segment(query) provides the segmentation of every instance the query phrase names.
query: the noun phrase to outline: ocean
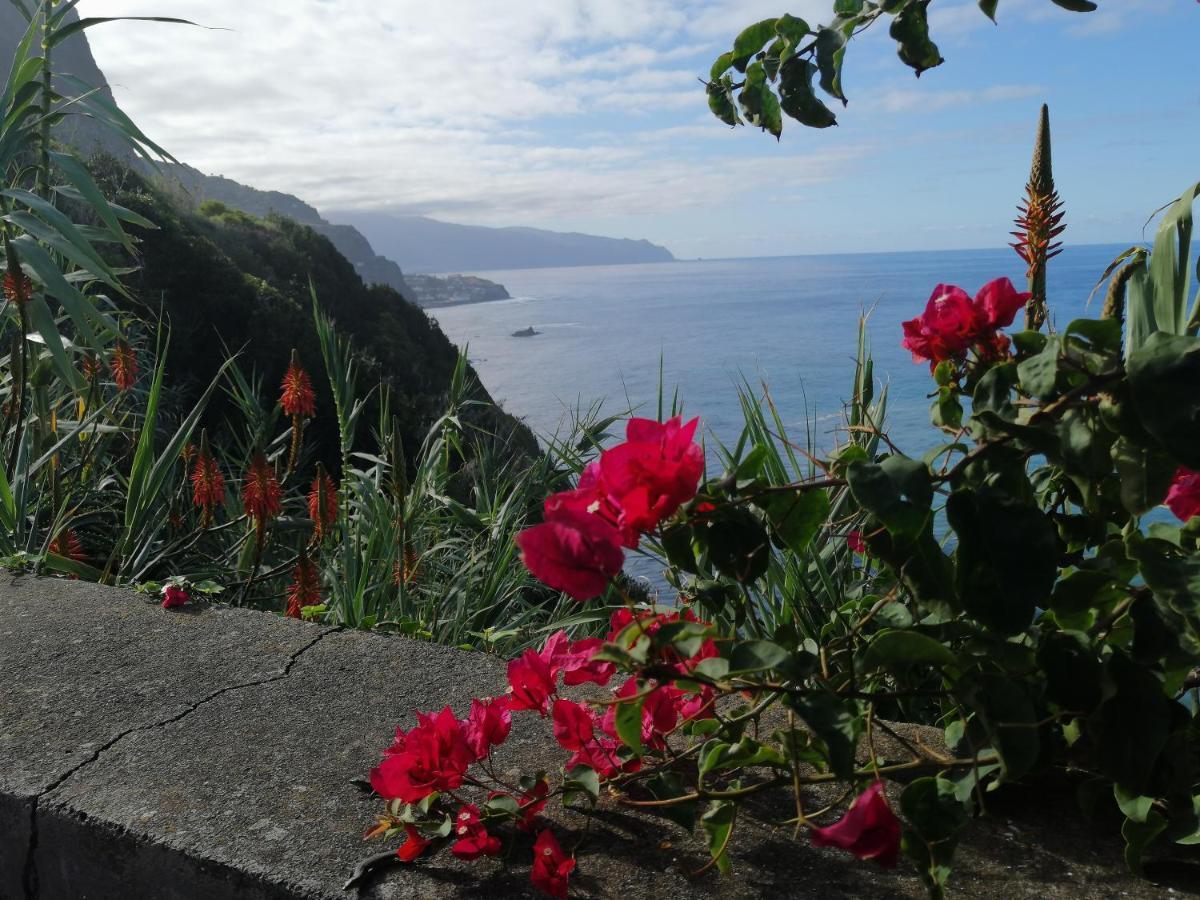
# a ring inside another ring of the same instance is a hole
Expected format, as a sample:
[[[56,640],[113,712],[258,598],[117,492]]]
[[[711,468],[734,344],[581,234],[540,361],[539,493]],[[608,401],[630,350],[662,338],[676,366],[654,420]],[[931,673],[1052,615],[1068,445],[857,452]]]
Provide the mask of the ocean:
[[[430,310],[450,339],[465,349],[490,393],[510,412],[524,419],[541,437],[555,432],[572,409],[601,400],[612,415],[631,408],[652,418],[656,413],[660,360],[668,398],[677,388],[687,414],[700,416],[708,434],[727,441],[736,437],[741,421],[735,386],[744,378],[756,385],[764,381],[794,437],[803,439],[806,421],[816,422],[819,446],[832,447],[844,400],[851,394],[858,317],[866,311],[877,382],[889,386],[887,429],[894,442],[915,456],[940,441],[927,419],[932,383],[927,365],[915,363],[901,345],[901,321],[919,315],[936,283],[957,284],[973,295],[986,281],[1006,275],[1022,290],[1025,266],[1010,249],[995,250],[861,254],[685,261],[637,265],[473,272],[505,285],[514,299]],[[1051,262],[1048,292],[1052,317],[1060,328],[1079,316],[1100,314],[1102,291],[1086,306],[1087,297],[1107,265],[1124,246],[1071,246]],[[534,337],[512,337],[513,332],[532,326]]]

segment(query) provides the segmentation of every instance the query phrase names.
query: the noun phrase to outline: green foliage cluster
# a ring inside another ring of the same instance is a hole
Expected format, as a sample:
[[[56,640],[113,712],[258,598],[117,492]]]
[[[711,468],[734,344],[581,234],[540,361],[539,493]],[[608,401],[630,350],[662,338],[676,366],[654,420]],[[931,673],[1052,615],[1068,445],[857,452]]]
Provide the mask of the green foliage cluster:
[[[780,137],[785,115],[810,128],[825,128],[837,124],[836,115],[816,92],[818,86],[827,97],[844,105],[849,102],[843,86],[843,63],[851,39],[883,18],[889,21],[889,35],[896,43],[898,58],[918,75],[945,62],[930,34],[928,13],[932,0],[834,0],[830,22],[813,26],[804,19],[788,14],[762,20],[741,30],[730,49],[713,61],[706,87],[711,112],[730,127],[745,123]],[[1056,6],[1074,12],[1094,12],[1098,5],[1088,0],[1050,0]],[[978,0],[982,13],[995,21],[1000,0]]]

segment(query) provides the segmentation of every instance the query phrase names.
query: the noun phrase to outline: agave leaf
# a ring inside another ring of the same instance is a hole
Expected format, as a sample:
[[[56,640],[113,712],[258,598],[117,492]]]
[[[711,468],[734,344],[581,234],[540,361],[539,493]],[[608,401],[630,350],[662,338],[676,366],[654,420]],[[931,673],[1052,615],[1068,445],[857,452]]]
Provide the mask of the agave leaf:
[[[78,265],[123,294],[127,294],[114,277],[110,268],[69,218],[51,204],[35,194],[20,190],[7,190],[0,194],[20,202],[40,216],[41,221],[31,215],[15,213],[8,217],[21,227],[48,243],[55,234],[70,250],[55,247]],[[121,236],[113,234],[113,239],[121,242]],[[13,220],[10,216],[18,216],[20,221]]]
[[[39,295],[34,295],[26,305],[30,325],[39,334],[50,353],[56,370],[63,381],[77,391],[83,390],[86,386],[82,377],[70,363],[61,336],[58,331],[54,317],[44,299]]]
[[[47,252],[29,235],[24,235],[12,241],[12,245],[23,262],[28,264],[50,295],[55,297],[64,308],[79,331],[82,342],[92,349],[98,349],[103,346],[98,333],[116,330],[114,322],[107,316],[99,312],[87,298],[65,278]]]
[[[188,20],[173,17],[143,16],[130,17],[120,16],[118,17],[95,17],[81,18],[52,31],[48,44],[52,49],[72,35],[100,24],[119,21],[140,21],[190,25],[196,27],[204,27]]]
[[[87,204],[122,243],[129,249],[133,249],[132,239],[125,233],[116,214],[94,181],[86,168],[78,159],[68,154],[52,152],[51,157],[53,162],[82,195]]]
[[[142,228],[157,230],[157,225],[134,211],[109,201],[108,206],[120,221],[137,225]],[[56,193],[72,201],[86,204],[90,202],[78,189],[70,185],[60,185],[52,188]]]
[[[23,0],[10,0],[10,2],[27,21],[32,23],[33,15],[26,6]]]

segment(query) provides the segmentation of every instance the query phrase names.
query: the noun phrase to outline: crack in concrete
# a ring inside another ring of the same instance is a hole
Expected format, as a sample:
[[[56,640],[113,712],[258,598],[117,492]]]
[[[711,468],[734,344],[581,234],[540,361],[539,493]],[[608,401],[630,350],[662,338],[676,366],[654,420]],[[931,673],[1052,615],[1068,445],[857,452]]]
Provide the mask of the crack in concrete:
[[[26,900],[36,900],[41,895],[36,860],[38,840],[38,813],[40,800],[58,789],[80,771],[98,761],[102,755],[126,738],[134,734],[155,730],[180,721],[207,704],[230,692],[273,683],[286,679],[301,656],[328,636],[342,631],[342,627],[328,628],[289,655],[283,667],[273,675],[255,680],[228,685],[213,691],[189,705],[182,711],[164,719],[128,728],[111,738],[32,797],[30,803],[30,828],[23,872],[23,888]]]

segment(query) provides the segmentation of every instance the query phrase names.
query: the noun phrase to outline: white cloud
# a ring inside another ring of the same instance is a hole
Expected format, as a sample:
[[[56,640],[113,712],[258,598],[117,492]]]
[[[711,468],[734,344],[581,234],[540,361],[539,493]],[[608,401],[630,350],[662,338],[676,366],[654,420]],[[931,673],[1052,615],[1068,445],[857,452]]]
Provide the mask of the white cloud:
[[[668,172],[643,148],[614,151],[625,131],[645,133],[667,117],[706,112],[698,77],[741,26],[777,8],[778,0],[745,4],[729,0],[523,0],[517,3],[494,0],[289,0],[288,4],[231,0],[82,0],[83,15],[176,14],[229,32],[120,22],[90,31],[94,52],[124,108],[159,142],[192,165],[261,187],[292,192],[322,207],[392,206],[455,210],[527,220],[561,205],[563,195],[604,205],[628,193],[623,184],[646,184],[640,208],[677,206],[680,198],[648,189],[642,171]],[[573,146],[573,131],[594,125],[601,116],[618,137],[593,153]],[[828,15],[827,0],[801,0],[801,10]]]
[[[1023,99],[1044,95],[1047,89],[1043,86],[1031,84],[995,85],[981,90],[941,90],[916,88],[910,89],[886,89],[876,94],[868,94],[860,104],[860,111],[878,109],[889,113],[934,112],[952,108]]]

